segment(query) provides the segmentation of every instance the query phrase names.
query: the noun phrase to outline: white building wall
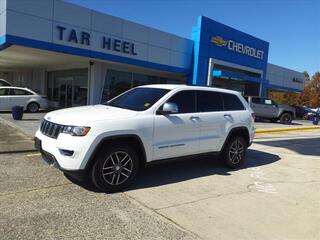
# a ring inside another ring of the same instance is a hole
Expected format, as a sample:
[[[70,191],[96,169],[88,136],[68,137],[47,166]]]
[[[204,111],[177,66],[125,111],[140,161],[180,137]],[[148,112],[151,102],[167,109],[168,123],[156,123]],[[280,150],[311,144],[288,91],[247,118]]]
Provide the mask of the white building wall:
[[[299,90],[303,90],[304,86],[304,77],[303,73],[292,70],[286,68],[271,64],[268,64],[266,77],[270,84],[276,85],[281,87],[294,88]]]
[[[191,62],[193,43],[191,40],[128,21],[122,19],[58,0],[30,0],[26,1],[16,0],[7,0],[7,25],[6,34],[61,45],[74,47],[93,51],[101,53],[106,53],[131,59],[141,60],[146,62],[167,65],[180,68],[189,69]],[[104,36],[129,42],[134,44],[136,55],[104,49],[102,47],[102,39]],[[81,36],[82,32],[90,33],[90,46],[81,43]],[[78,43],[68,41],[69,35],[72,28],[77,32]],[[60,41],[60,32],[57,26],[61,26],[66,28],[63,32],[63,39]]]
[[[4,35],[5,35],[6,31],[6,6],[7,2],[2,0],[0,0],[0,37]]]

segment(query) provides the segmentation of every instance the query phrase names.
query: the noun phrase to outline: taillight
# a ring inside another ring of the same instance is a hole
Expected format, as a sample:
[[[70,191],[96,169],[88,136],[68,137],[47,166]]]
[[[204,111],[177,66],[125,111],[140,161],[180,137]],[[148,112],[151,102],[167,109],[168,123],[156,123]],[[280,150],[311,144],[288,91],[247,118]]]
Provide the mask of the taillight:
[[[251,115],[253,119],[254,122],[255,120],[256,115],[253,111],[253,113],[251,113]]]

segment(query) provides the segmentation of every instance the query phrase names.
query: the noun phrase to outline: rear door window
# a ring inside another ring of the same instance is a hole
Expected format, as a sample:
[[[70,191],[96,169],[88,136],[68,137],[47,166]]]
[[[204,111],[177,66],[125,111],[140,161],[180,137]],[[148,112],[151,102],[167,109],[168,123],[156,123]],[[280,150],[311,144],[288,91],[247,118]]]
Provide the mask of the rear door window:
[[[30,92],[22,89],[11,89],[11,95],[21,95],[19,96],[28,95],[32,95]]]
[[[252,103],[259,104],[264,104],[264,99],[256,97],[252,97]]]
[[[221,94],[217,92],[211,91],[197,91],[197,111],[200,112],[210,112],[223,111],[223,102]]]
[[[240,100],[236,95],[232,94],[230,94],[222,93],[223,100],[224,104],[224,109],[227,111],[232,111],[245,110],[245,108],[241,101]]]

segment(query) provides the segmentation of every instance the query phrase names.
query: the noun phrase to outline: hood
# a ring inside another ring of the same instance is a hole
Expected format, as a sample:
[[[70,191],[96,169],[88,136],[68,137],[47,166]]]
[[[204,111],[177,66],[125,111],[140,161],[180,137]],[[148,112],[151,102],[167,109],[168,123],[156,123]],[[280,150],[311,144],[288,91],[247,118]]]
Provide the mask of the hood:
[[[113,107],[109,106],[101,105],[93,105],[89,106],[74,107],[60,110],[53,111],[46,114],[44,118],[49,121],[59,124],[63,125],[82,126],[90,126],[90,123],[97,121],[104,120],[116,120],[130,118],[136,116],[137,112],[130,110]]]

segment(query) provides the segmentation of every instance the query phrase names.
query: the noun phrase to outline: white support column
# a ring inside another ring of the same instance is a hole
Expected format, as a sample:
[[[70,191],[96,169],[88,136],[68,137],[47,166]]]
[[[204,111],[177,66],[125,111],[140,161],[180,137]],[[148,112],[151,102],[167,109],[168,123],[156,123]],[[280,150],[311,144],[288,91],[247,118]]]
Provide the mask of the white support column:
[[[101,102],[101,98],[105,80],[106,70],[105,64],[97,62],[93,62],[93,64],[90,64],[88,71],[88,100],[88,104],[97,104]]]
[[[212,86],[212,74],[213,66],[213,62],[212,58],[209,59],[208,68],[207,82],[207,86]]]

